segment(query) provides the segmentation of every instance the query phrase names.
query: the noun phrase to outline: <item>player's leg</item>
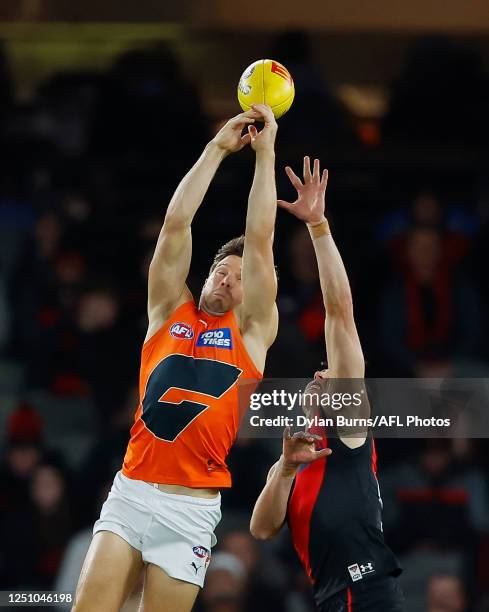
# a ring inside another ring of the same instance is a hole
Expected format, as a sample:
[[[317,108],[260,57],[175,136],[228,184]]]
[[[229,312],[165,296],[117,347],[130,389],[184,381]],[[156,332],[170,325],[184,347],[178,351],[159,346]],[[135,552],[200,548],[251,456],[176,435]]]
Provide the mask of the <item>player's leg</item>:
[[[76,592],[74,605],[71,611],[78,612],[118,612],[125,600],[134,588],[144,567],[141,552],[132,547],[122,538],[114,533],[107,531],[100,531],[95,534],[88,550],[80,576]]]
[[[215,529],[221,518],[220,495],[212,499],[196,498],[184,495],[169,494],[150,487],[151,499],[150,505],[153,509],[152,522],[144,533],[142,549],[143,559],[147,564],[143,594],[143,612],[190,612],[200,589],[204,585],[205,576],[211,557],[211,548],[216,544]]]
[[[199,591],[199,586],[195,584],[172,578],[160,568],[152,563],[148,563],[146,570],[142,602],[142,607],[139,612],[189,612],[192,608]]]

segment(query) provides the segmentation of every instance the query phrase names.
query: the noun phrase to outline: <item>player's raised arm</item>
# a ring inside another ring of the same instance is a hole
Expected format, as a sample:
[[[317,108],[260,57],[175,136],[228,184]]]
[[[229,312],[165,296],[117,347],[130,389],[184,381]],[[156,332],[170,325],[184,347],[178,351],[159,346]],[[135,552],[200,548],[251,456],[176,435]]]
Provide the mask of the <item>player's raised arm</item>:
[[[288,166],[286,172],[298,193],[298,198],[293,204],[279,200],[278,204],[306,223],[312,239],[317,261],[324,304],[326,312],[325,325],[325,337],[329,371],[332,378],[363,378],[365,371],[364,358],[354,319],[352,297],[347,274],[342,259],[331,234],[325,215],[325,195],[329,172],[325,170],[320,175],[320,162],[316,158],[312,174],[309,157],[305,156],[304,161],[304,184]]]
[[[314,443],[318,436],[307,432],[298,432],[293,435],[290,434],[290,428],[286,428],[283,437],[283,450],[279,461],[273,465],[269,472],[266,483],[255,505],[250,522],[250,530],[253,536],[258,539],[269,539],[273,537],[279,532],[285,521],[288,500],[297,469],[301,464],[310,463],[332,453],[330,449],[315,450]]]
[[[259,370],[263,370],[267,350],[274,340],[277,332],[278,316],[276,307],[277,283],[273,254],[273,241],[277,202],[275,180],[275,152],[274,148],[277,126],[274,116],[269,106],[262,104],[253,105],[253,109],[259,112],[264,122],[264,128],[259,132],[251,124],[248,129],[251,139],[251,145],[256,153],[256,162],[253,182],[249,196],[246,223],[242,270],[243,300],[240,321],[240,325],[247,348]]]
[[[147,338],[153,335],[178,305],[191,298],[190,292],[185,285],[190,266],[192,245],[191,238],[191,223],[223,158],[229,153],[238,151],[251,142],[251,134],[247,133],[242,137],[242,131],[245,126],[251,124],[260,115],[254,111],[247,111],[229,120],[205,148],[200,158],[182,180],[176,190],[168,207],[149,270],[148,293],[148,308],[149,324]]]

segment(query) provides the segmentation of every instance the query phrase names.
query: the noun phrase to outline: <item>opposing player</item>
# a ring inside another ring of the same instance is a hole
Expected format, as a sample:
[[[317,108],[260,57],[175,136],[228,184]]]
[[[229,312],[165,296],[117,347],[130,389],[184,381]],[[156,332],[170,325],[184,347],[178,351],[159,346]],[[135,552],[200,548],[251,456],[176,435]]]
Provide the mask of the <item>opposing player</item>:
[[[225,460],[239,427],[237,380],[261,379],[267,351],[276,337],[278,318],[275,302],[277,287],[272,248],[277,203],[274,170],[274,147],[277,125],[269,106],[258,105],[228,121],[206,148],[198,161],[180,183],[169,205],[150,268],[148,294],[149,327],[142,350],[140,380],[140,400],[124,462],[94,528],[94,536],[78,583],[75,612],[111,612],[119,609],[145,569],[142,608],[145,612],[184,612],[190,610],[202,584],[215,540],[214,530],[221,517],[219,488],[231,486],[231,479]],[[191,259],[191,224],[218,167],[225,156],[250,144],[256,153],[255,174],[249,197],[244,237],[233,239],[222,247],[216,255],[197,304],[186,285]],[[258,118],[265,123],[260,132],[253,124]]]
[[[403,598],[396,579],[401,571],[398,561],[384,542],[381,518],[382,505],[376,474],[376,453],[373,439],[364,428],[353,430],[338,427],[334,432],[317,427],[291,435],[288,430],[284,433],[283,452],[278,462],[271,468],[267,482],[255,506],[251,521],[251,532],[256,538],[265,539],[273,537],[287,520],[294,545],[312,583],[315,600],[321,612],[397,612],[403,609]],[[325,217],[325,196],[328,174],[325,169],[321,178],[319,161],[315,160],[312,174],[307,156],[304,160],[304,185],[289,167],[286,172],[299,195],[295,203],[279,201],[280,205],[307,224],[316,254],[326,315],[325,335],[329,369],[318,372],[305,390],[315,399],[305,405],[305,411],[311,415],[324,393],[361,392],[365,368],[363,355],[354,319],[351,293],[346,272]],[[369,414],[368,401],[363,400],[356,415],[361,419]]]

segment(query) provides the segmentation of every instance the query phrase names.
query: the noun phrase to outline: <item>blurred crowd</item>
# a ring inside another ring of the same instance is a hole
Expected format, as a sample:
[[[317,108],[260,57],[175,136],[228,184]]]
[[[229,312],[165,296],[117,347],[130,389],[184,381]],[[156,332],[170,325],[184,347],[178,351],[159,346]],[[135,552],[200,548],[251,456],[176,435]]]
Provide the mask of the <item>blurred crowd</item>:
[[[139,354],[146,327],[146,287],[148,266],[167,205],[176,186],[224,117],[207,117],[199,90],[186,79],[176,55],[165,43],[123,53],[106,73],[64,72],[48,78],[30,100],[18,101],[6,51],[0,51],[0,140],[3,153],[0,174],[0,431],[3,453],[0,468],[0,582],[1,588],[74,590],[93,524],[123,456],[136,405]],[[284,32],[269,52],[291,70],[298,91],[291,111],[281,120],[277,148],[277,188],[282,199],[293,197],[282,166],[289,164],[299,173],[303,155],[318,156],[330,172],[326,209],[349,274],[358,324],[370,377],[487,377],[489,370],[488,296],[489,194],[487,143],[489,132],[489,84],[487,68],[475,51],[445,38],[426,38],[416,44],[391,89],[389,110],[375,126],[378,138],[367,140],[360,121],[342,106],[312,57],[310,41],[303,32]],[[489,610],[489,465],[486,440],[378,440],[379,472],[385,510],[384,525],[387,540],[405,565],[402,580],[409,612],[483,612]],[[270,610],[309,612],[314,609],[308,584],[285,532],[273,543],[256,543],[247,532],[251,508],[281,447],[269,441],[239,439],[229,458],[235,488],[223,494],[223,520],[204,589],[196,605],[197,612],[236,612]],[[313,249],[306,229],[292,218],[278,214],[275,251],[279,272],[280,335],[270,352],[266,372],[269,377],[309,377],[324,360],[324,313]],[[197,297],[216,249],[243,230],[253,167],[252,152],[245,151],[225,160],[193,225],[194,255],[189,284]],[[137,591],[125,610],[136,610]]]

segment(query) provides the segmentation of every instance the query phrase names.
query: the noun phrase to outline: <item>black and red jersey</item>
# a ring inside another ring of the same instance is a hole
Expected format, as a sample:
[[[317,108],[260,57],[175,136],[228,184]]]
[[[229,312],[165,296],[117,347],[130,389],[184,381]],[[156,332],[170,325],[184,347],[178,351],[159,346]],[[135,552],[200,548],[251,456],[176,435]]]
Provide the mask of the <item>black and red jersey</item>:
[[[386,575],[399,575],[402,569],[396,557],[384,542],[382,527],[382,503],[377,477],[377,457],[373,438],[369,435],[363,445],[353,450],[348,447],[337,437],[328,437],[323,431],[321,442],[317,442],[317,449],[328,447],[333,451],[331,455],[301,466],[295,478],[287,509],[287,519],[294,546],[311,581],[316,601],[319,607],[330,597],[355,583]]]

